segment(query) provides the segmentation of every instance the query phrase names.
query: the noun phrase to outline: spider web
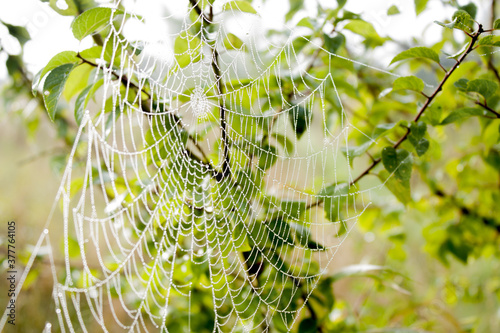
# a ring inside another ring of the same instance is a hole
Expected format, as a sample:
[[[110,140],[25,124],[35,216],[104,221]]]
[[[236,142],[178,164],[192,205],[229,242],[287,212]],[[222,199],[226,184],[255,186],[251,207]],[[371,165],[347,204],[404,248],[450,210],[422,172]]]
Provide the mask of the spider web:
[[[257,15],[246,13],[217,1],[213,5],[214,17],[200,16],[186,1],[180,11],[164,15],[153,30],[172,22],[180,23],[160,39],[150,30],[148,39],[139,41],[123,36],[144,35],[149,23],[146,16],[137,16],[144,4],[130,0],[125,6],[126,15],[115,12],[91,88],[96,92],[96,102],[89,102],[73,146],[51,216],[19,284],[19,289],[41,247],[48,248],[54,282],[53,296],[58,322],[45,325],[48,333],[53,326],[62,331],[178,331],[171,326],[174,307],[185,312],[181,320],[190,331],[195,329],[197,312],[213,311],[213,331],[266,331],[278,317],[283,329],[291,330],[300,318],[300,314],[356,220],[370,204],[372,188],[361,191],[353,186],[349,157],[342,153],[348,146],[349,133],[359,130],[347,118],[334,74],[338,60],[354,61],[329,52],[295,30],[268,36],[262,34],[266,23]],[[64,236],[64,268],[55,264],[49,226],[54,210],[62,207],[62,220],[51,224],[51,228],[62,228]],[[328,67],[320,77],[310,74],[311,56],[302,54],[296,40],[328,55]],[[211,294],[213,309],[200,309],[200,295]],[[388,74],[392,74],[365,64],[356,63]],[[113,9],[123,4],[115,1]]]

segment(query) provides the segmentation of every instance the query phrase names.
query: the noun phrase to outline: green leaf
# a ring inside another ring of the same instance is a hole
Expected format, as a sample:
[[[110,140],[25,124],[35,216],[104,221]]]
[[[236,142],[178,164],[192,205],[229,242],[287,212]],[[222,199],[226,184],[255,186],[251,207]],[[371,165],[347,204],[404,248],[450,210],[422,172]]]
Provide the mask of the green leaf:
[[[292,141],[287,137],[281,134],[277,133],[274,133],[270,135],[283,147],[286,153],[292,153],[294,150],[294,145]]]
[[[423,156],[428,149],[430,144],[428,140],[424,138],[427,130],[427,125],[421,121],[417,123],[412,123],[410,127],[410,133],[408,136],[409,141],[414,147],[418,155],[419,156]]]
[[[93,47],[80,51],[80,56],[85,59],[91,61],[102,58],[101,57],[103,48],[102,46],[93,46]]]
[[[319,249],[324,249],[324,247],[320,244],[316,243],[312,238],[312,233],[310,227],[307,226],[303,224],[301,224],[294,222],[289,222],[290,227],[295,231],[295,240],[300,244],[305,247],[312,249],[318,250]]]
[[[454,24],[454,28],[460,29],[463,30],[468,30],[468,31],[472,30],[472,27],[474,23],[474,21],[468,12],[467,12],[463,10],[459,10],[454,13],[452,17]]]
[[[308,17],[304,17],[298,22],[296,26],[299,27],[306,27],[314,31],[316,29],[314,25],[313,24],[314,21],[310,20],[312,19]]]
[[[447,24],[437,21],[435,21],[435,23],[449,29],[458,29],[464,31],[472,31],[472,26],[473,28],[474,21],[468,12],[463,10],[459,10],[454,13],[452,18],[452,22]]]
[[[415,58],[422,58],[431,60],[437,63],[439,63],[439,57],[437,53],[433,50],[429,48],[425,47],[415,47],[404,51],[395,56],[390,63],[390,65],[396,62],[408,59]]]
[[[377,32],[372,24],[363,20],[352,20],[343,27],[346,29],[365,38],[365,44],[374,47],[382,45],[387,39],[381,37]]]
[[[433,126],[437,126],[441,123],[442,115],[442,106],[436,103],[433,103],[427,110],[424,115],[421,119],[425,121],[429,124]]]
[[[175,57],[179,66],[183,68],[190,64],[200,60],[201,40],[197,37],[193,36],[186,32],[182,32],[175,40],[174,45],[174,49]]]
[[[374,142],[375,141],[367,141],[362,144],[358,146],[354,146],[342,147],[341,148],[342,151],[346,157],[349,157],[349,163],[352,165],[354,158],[357,157],[362,156],[370,147]]]
[[[410,179],[411,175],[413,162],[411,156],[409,152],[403,149],[399,149],[397,150],[392,147],[385,147],[382,151],[382,161],[385,168],[389,173],[394,173],[396,177],[404,181]]]
[[[258,161],[258,165],[261,170],[266,170],[272,167],[276,162],[278,158],[277,153],[277,149],[273,146],[268,145],[264,145],[261,149],[257,149]]]
[[[322,190],[319,194],[323,199],[325,215],[328,220],[332,222],[339,222],[340,212],[347,197],[349,190],[349,185],[346,183],[339,183],[341,184],[333,185],[329,186]]]
[[[500,150],[497,148],[491,148],[487,156],[485,157],[485,161],[491,166],[495,169],[500,172]]]
[[[80,15],[76,17],[71,26],[73,34],[77,40],[81,40],[87,36],[95,32],[110,23],[113,13],[118,14],[123,13],[117,9],[113,12],[113,8],[100,7],[96,7],[85,11]]]
[[[424,82],[419,78],[415,76],[408,76],[404,77],[401,77],[395,80],[393,84],[393,89],[394,91],[401,90],[410,90],[419,92],[423,91],[424,87]]]
[[[460,50],[453,54],[447,54],[447,60],[448,59],[457,59],[464,53],[465,53],[469,46],[468,44],[465,44]],[[443,52],[444,53],[446,54],[447,53]]]
[[[423,12],[426,8],[428,0],[414,0],[415,10],[417,15],[418,15]]]
[[[85,63],[76,66],[72,71],[67,81],[63,94],[64,98],[69,101],[73,97],[77,94],[81,92],[87,86],[90,74],[93,69],[93,67]]]
[[[280,211],[284,214],[280,214],[286,219],[299,220],[302,214],[305,212],[306,208],[306,203],[303,201],[288,201],[284,200],[286,201],[281,201],[280,206]]]
[[[51,59],[43,69],[40,74],[39,78],[40,80],[44,78],[46,74],[55,68],[61,66],[65,64],[74,64],[80,61],[81,60],[77,58],[77,53],[73,51],[64,51],[59,53],[53,57]]]
[[[494,22],[493,27],[493,29],[498,30],[500,29],[500,19],[496,19]]]
[[[389,16],[400,14],[400,12],[397,6],[393,5],[388,9],[387,14]]]
[[[228,33],[225,38],[223,44],[224,42],[224,47],[228,50],[235,50],[242,49],[240,48],[244,45],[240,38],[235,35],[231,33]]]
[[[271,240],[271,242],[277,246],[282,246],[288,244],[293,244],[293,241],[290,226],[286,220],[279,218],[270,220],[268,223],[269,229],[269,237]]]
[[[232,233],[234,244],[234,245],[238,251],[243,252],[252,250],[251,249],[248,239],[247,231],[243,222],[241,221],[237,221],[239,222],[236,222]]]
[[[257,12],[252,6],[249,2],[245,1],[235,0],[224,4],[222,10],[225,11],[237,11],[246,13],[257,14]]]
[[[474,79],[476,80],[469,81],[467,87],[467,92],[475,92],[480,94],[486,99],[487,99],[492,96],[496,92],[498,88],[498,84],[495,82],[490,80],[484,79]]]
[[[327,34],[323,34],[323,36],[325,44],[325,48],[331,53],[336,53],[339,48],[345,43],[345,37],[343,34],[337,33],[336,37],[331,37]]]
[[[460,78],[462,79],[457,80],[454,84],[455,87],[462,91],[466,92],[468,86],[469,80],[464,78]]]
[[[80,125],[84,115],[86,105],[88,100],[87,97],[89,92],[93,85],[89,85],[91,86],[86,87],[79,95],[76,100],[75,105],[75,109],[74,113],[75,119],[77,124]]]
[[[290,109],[289,115],[290,121],[297,136],[299,138],[304,134],[311,122],[312,118],[312,113],[309,109],[299,105],[295,105]]]
[[[479,40],[476,45],[483,46],[500,47],[500,38],[499,36],[491,35],[487,35]]]
[[[312,318],[304,318],[300,323],[298,329],[298,333],[316,333],[318,328],[318,324],[316,319]]]
[[[60,5],[58,2],[62,0],[49,0],[51,1],[46,0],[42,0],[42,2],[49,2],[50,7],[59,14],[65,16],[74,16],[78,15],[79,11],[77,6],[74,1],[75,0],[63,0],[64,2],[68,7],[64,9],[61,9]]]
[[[64,88],[65,83],[70,73],[74,66],[73,64],[65,64],[54,69],[50,72],[45,81],[43,91],[43,98],[47,112],[51,121],[54,121],[58,102]]]
[[[337,0],[338,7],[336,8],[339,9],[340,9],[344,7],[347,2],[347,0]]]
[[[452,111],[441,123],[441,125],[445,125],[462,120],[466,119],[472,116],[480,116],[484,115],[484,111],[482,109],[476,108],[463,108]]]
[[[402,180],[397,177],[392,177],[390,173],[386,170],[381,170],[378,175],[380,179],[391,192],[399,201],[405,205],[412,201],[411,193],[410,184],[409,180]]]
[[[467,12],[471,17],[473,19],[475,19],[477,12],[477,7],[474,3],[470,2],[472,3],[468,3],[467,5],[461,6],[458,8],[460,9]]]
[[[31,39],[30,35],[27,30],[27,29],[21,26],[17,26],[6,23],[2,21],[0,21],[5,27],[7,27],[9,34],[18,40],[21,45],[21,46]]]
[[[402,120],[397,123],[392,123],[380,124],[376,126],[372,135],[372,139],[374,139],[387,135],[392,132],[396,130],[398,128],[402,126],[407,127],[407,121],[403,120]]]

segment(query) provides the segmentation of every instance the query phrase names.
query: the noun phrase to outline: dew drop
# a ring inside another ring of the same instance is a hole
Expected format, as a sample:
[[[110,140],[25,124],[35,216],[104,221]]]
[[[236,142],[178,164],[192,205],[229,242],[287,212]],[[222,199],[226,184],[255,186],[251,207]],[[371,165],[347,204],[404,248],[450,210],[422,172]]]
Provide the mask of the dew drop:
[[[47,96],[50,94],[50,91],[46,90],[48,91],[44,91],[44,95]]]
[[[206,208],[205,206],[205,211],[208,213],[212,213],[213,211],[213,207],[211,206],[207,206]]]
[[[61,313],[61,309],[56,309],[56,313],[59,314]]]

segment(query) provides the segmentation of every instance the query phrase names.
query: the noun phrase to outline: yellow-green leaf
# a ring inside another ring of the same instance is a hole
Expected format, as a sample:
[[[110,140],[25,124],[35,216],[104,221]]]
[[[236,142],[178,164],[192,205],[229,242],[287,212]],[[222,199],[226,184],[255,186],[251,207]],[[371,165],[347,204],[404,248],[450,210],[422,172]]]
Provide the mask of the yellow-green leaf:
[[[410,90],[420,92],[424,89],[424,83],[420,78],[413,76],[407,76],[405,77],[401,77],[395,80],[393,84],[393,89],[394,91],[401,90]]]
[[[223,5],[223,11],[236,11],[254,14],[257,14],[257,12],[252,6],[249,2],[236,0],[237,1],[231,1]]]
[[[439,63],[439,57],[437,53],[433,50],[429,48],[425,47],[415,47],[404,51],[395,56],[390,63],[391,64],[400,61],[413,58],[422,58],[431,60],[437,63]]]
[[[56,111],[58,102],[62,93],[64,86],[69,75],[74,66],[73,64],[66,64],[56,68],[50,72],[45,81],[44,85],[43,94],[43,98],[47,112],[51,121],[54,121]]]

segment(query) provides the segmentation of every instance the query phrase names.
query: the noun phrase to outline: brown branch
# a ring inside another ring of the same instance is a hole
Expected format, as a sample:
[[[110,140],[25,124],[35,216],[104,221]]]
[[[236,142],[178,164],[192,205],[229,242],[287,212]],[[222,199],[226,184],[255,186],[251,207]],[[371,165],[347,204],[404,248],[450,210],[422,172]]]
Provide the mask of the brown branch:
[[[477,103],[476,101],[476,104],[482,107],[486,110],[492,113],[498,118],[500,118],[500,113],[498,113],[498,112],[494,110],[485,103],[487,102],[483,103],[482,103],[478,101]]]
[[[219,94],[219,113],[221,132],[221,137],[223,148],[222,177],[231,177],[229,148],[227,131],[226,114],[226,110],[224,105],[224,101],[222,97],[224,90],[222,78],[219,65],[219,54],[215,46],[213,48],[212,69],[214,73],[218,96]],[[209,5],[210,9],[208,18],[199,6],[199,1],[195,0],[188,0],[195,11],[202,19],[204,23],[208,26],[212,24],[213,16],[213,9],[212,5]]]
[[[429,107],[435,98],[439,93],[442,89],[444,85],[450,77],[470,53],[474,50],[474,46],[476,43],[479,37],[484,31],[482,25],[479,25],[478,31],[471,36],[471,40],[466,50],[450,70],[446,72],[443,78],[438,86],[431,95],[427,97],[426,101],[416,116],[413,121],[417,122]],[[373,160],[373,161],[359,176],[349,183],[349,186],[353,186],[360,180],[367,175],[381,162],[381,158]],[[408,138],[410,131],[408,127],[405,134],[393,145],[393,148],[397,148]],[[320,205],[324,199],[320,198],[315,202],[311,204],[306,207],[308,209]]]

